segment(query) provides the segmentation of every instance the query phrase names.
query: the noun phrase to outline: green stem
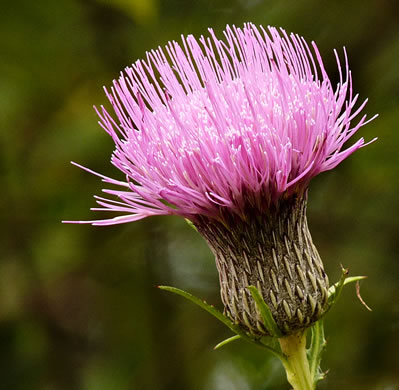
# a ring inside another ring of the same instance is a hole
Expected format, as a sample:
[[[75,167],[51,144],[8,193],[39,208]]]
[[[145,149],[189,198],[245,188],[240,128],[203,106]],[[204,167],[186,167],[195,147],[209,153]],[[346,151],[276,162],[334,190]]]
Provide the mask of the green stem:
[[[306,331],[302,331],[279,339],[281,349],[286,358],[286,362],[283,362],[286,372],[288,381],[292,385],[294,390],[315,390],[315,385],[314,380],[311,375],[309,364],[306,351]]]

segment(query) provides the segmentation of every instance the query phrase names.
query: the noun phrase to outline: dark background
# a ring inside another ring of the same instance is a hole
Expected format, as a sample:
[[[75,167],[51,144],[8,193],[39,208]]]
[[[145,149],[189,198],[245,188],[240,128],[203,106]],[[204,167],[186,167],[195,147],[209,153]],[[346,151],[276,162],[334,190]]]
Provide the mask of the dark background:
[[[370,313],[358,302],[353,285],[346,289],[338,306],[327,317],[328,348],[323,359],[323,368],[331,370],[319,389],[399,389],[399,241],[398,237],[399,89],[398,63],[399,57],[398,1],[391,0],[351,1],[259,0],[85,0],[32,1],[14,0],[0,4],[0,148],[1,195],[0,274],[0,389],[21,390],[130,390],[255,390],[288,388],[280,363],[266,353],[240,341],[214,352],[211,347],[231,334],[212,317],[182,299],[154,288],[159,284],[169,284],[188,290],[220,307],[218,280],[212,255],[201,238],[183,220],[176,217],[156,217],[130,224],[104,228],[61,224],[61,219],[92,219],[104,216],[88,211],[103,186],[98,179],[68,164],[72,160],[116,178],[123,178],[109,163],[113,142],[98,125],[93,106],[107,103],[101,86],[109,86],[123,68],[144,55],[145,51],[189,33],[205,34],[210,25],[220,32],[227,23],[241,25],[246,21],[283,27],[318,43],[329,74],[334,83],[338,81],[333,49],[347,47],[356,92],[371,99],[364,112],[381,116],[358,133],[368,140],[378,136],[380,140],[356,153],[335,170],[321,175],[312,181],[309,203],[309,225],[332,282],[339,277],[339,263],[349,268],[351,275],[363,274],[370,276],[362,285],[362,295],[374,311]]]

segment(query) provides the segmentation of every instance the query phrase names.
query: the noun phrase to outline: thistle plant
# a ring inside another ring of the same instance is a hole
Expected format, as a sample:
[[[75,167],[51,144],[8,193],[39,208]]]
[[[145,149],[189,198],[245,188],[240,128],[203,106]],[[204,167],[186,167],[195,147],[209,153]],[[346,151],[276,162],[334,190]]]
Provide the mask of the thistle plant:
[[[286,370],[288,380],[295,390],[314,389],[318,380],[323,377],[320,367],[320,358],[324,345],[322,318],[335,302],[344,284],[358,280],[363,277],[347,278],[346,269],[340,281],[331,287],[322,262],[309,231],[306,216],[308,186],[312,178],[320,173],[334,168],[355,151],[367,145],[362,137],[346,148],[347,141],[363,126],[371,120],[360,114],[367,101],[356,106],[358,95],[353,95],[351,74],[345,49],[343,66],[335,51],[339,75],[339,84],[334,88],[330,81],[315,43],[308,44],[304,38],[272,27],[266,29],[246,23],[243,28],[227,27],[221,41],[210,28],[208,37],[182,37],[181,44],[170,41],[166,47],[148,52],[145,60],[139,60],[125,70],[106,93],[116,115],[110,115],[104,107],[97,109],[100,124],[116,143],[111,161],[126,177],[125,181],[116,180],[82,168],[101,177],[103,181],[117,187],[103,191],[118,200],[96,196],[99,210],[123,213],[109,219],[77,222],[98,225],[108,225],[131,222],[155,215],[177,215],[187,219],[206,241],[215,257],[224,309],[223,314],[190,294],[172,287],[160,287],[186,297],[214,315],[237,334],[219,345],[241,338],[267,349],[280,358]],[[310,347],[307,351],[306,338],[308,328],[312,331]],[[270,341],[278,339],[277,346]]]

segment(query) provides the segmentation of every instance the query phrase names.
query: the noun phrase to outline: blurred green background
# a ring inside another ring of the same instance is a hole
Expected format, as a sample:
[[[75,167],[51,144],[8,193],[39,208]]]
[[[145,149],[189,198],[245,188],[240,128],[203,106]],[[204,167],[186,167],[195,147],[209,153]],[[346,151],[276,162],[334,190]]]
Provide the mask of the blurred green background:
[[[178,297],[154,288],[159,284],[169,284],[186,289],[220,307],[218,279],[213,257],[201,238],[178,217],[155,217],[132,224],[103,228],[60,224],[61,219],[92,219],[101,215],[88,211],[103,186],[98,179],[68,164],[71,159],[110,176],[123,178],[109,163],[113,142],[98,125],[93,106],[107,103],[101,86],[109,86],[123,68],[144,55],[145,51],[189,33],[205,34],[210,25],[220,32],[227,23],[241,25],[244,21],[281,26],[318,43],[331,79],[338,82],[333,48],[347,47],[356,92],[371,99],[365,110],[371,115],[379,113],[380,117],[359,132],[368,140],[378,135],[379,140],[351,157],[335,170],[317,177],[310,186],[309,224],[331,280],[339,278],[339,264],[349,267],[351,275],[364,274],[370,278],[362,284],[362,295],[374,312],[367,312],[357,300],[353,285],[345,290],[340,303],[325,320],[329,344],[322,366],[331,370],[319,389],[399,389],[399,178],[399,108],[399,53],[398,0],[345,1],[287,0],[84,0],[33,1],[15,0],[2,3],[0,11],[0,169],[2,181],[0,252],[0,390],[123,390],[127,389],[164,390],[284,390],[288,388],[280,363],[257,348],[239,341],[214,352],[211,347],[231,334],[215,319]]]

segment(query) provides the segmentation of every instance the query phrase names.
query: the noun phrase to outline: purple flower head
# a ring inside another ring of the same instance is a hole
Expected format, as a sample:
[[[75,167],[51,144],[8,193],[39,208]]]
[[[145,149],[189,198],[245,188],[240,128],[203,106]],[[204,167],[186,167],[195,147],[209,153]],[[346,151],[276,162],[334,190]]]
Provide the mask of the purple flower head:
[[[358,149],[366,145],[362,137],[345,150],[344,145],[366,122],[366,114],[353,124],[354,120],[364,108],[366,100],[355,110],[358,95],[353,96],[351,75],[345,50],[343,67],[335,51],[340,79],[336,88],[331,85],[315,42],[310,45],[301,37],[272,27],[266,29],[247,23],[242,29],[228,26],[224,32],[224,40],[219,40],[210,28],[210,37],[202,37],[198,40],[191,36],[181,38],[183,43],[169,42],[167,46],[147,53],[145,60],[139,60],[126,70],[106,93],[116,114],[117,120],[102,107],[98,112],[101,125],[116,143],[111,163],[126,175],[126,181],[119,181],[100,175],[104,182],[122,187],[118,189],[105,189],[105,193],[116,196],[119,201],[96,197],[100,207],[93,210],[113,211],[124,214],[115,218],[86,222],[95,225],[107,225],[135,221],[149,216],[173,214],[194,220],[198,215],[220,220],[226,212],[244,218],[248,210],[262,213],[281,199],[304,193],[311,179],[319,173],[332,169]]]
[[[254,335],[270,334],[247,287],[255,286],[269,308],[280,332],[285,336],[310,326],[328,310],[329,281],[309,231],[306,218],[307,187],[311,179],[321,172],[332,169],[356,150],[366,145],[362,137],[345,150],[344,145],[367,121],[365,115],[352,124],[365,106],[366,100],[355,109],[358,98],[352,91],[352,81],[345,50],[343,68],[335,51],[339,74],[339,84],[334,89],[326,73],[317,46],[313,43],[309,46],[302,37],[270,27],[266,30],[247,23],[242,29],[228,26],[224,32],[224,40],[219,40],[211,29],[209,38],[182,37],[182,45],[172,41],[163,49],[153,50],[126,70],[106,93],[116,114],[117,119],[103,108],[97,110],[101,125],[116,143],[111,163],[125,174],[126,181],[115,180],[83,168],[120,189],[105,189],[105,193],[115,196],[117,200],[95,197],[100,207],[93,210],[113,211],[123,215],[108,219],[81,222],[96,225],[109,225],[134,221],[153,215],[178,215],[190,219],[214,253],[220,281],[221,295],[226,314],[235,322]]]

